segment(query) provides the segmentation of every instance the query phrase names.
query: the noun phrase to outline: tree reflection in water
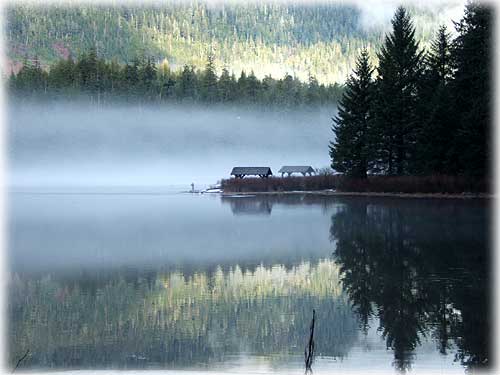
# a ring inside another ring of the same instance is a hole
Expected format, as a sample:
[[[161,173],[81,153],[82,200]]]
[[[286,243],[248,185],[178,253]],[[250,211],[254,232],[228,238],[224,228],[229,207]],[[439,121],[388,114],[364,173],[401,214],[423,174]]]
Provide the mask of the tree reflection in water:
[[[158,368],[214,368],[234,364],[234,355],[264,363],[273,369],[294,368],[291,358],[299,358],[298,366],[303,366],[304,347],[313,308],[317,311],[317,325],[314,337],[318,356],[347,358],[344,368],[361,366],[359,326],[367,333],[370,324],[379,329],[393,353],[395,368],[403,371],[412,367],[414,352],[426,354],[424,348],[430,337],[442,354],[456,353],[456,360],[468,368],[486,367],[491,364],[489,339],[490,319],[488,228],[489,201],[476,200],[428,200],[330,197],[314,195],[248,196],[239,204],[235,198],[220,200],[235,215],[255,215],[215,222],[245,228],[238,237],[230,237],[224,225],[210,225],[211,234],[203,244],[188,241],[193,232],[176,234],[177,226],[165,233],[165,223],[157,219],[184,212],[196,212],[188,199],[177,211],[158,211],[151,221],[136,215],[119,219],[116,230],[113,219],[101,231],[103,242],[85,241],[94,232],[93,215],[79,217],[64,227],[65,216],[48,223],[42,218],[32,223],[31,200],[27,203],[25,222],[11,237],[31,241],[21,242],[31,251],[13,245],[8,256],[24,261],[11,268],[8,293],[8,354],[11,367],[30,348],[30,355],[21,365],[21,369]],[[136,256],[118,265],[108,261],[100,268],[90,261],[77,270],[39,267],[37,254],[60,254],[88,251],[96,244],[109,247],[111,254],[148,254],[147,250],[162,244],[170,251],[153,263],[135,264]],[[250,240],[267,226],[274,243],[270,249]],[[214,205],[213,209],[203,211],[202,224],[211,223],[221,207]],[[123,227],[133,230],[126,244],[122,239]],[[197,235],[202,236],[208,226],[201,225]],[[193,249],[185,258],[177,254]],[[289,241],[286,236],[291,230],[296,231]],[[241,237],[250,242],[241,248]],[[214,259],[201,256],[203,252],[213,255]],[[70,229],[68,234],[55,228]],[[335,259],[329,258],[333,246]],[[415,363],[428,365],[425,359]]]
[[[418,199],[404,202],[400,199],[370,201],[362,198],[346,199],[344,206],[333,215],[330,233],[335,246],[334,255],[339,266],[343,285],[359,318],[362,329],[366,332],[372,317],[378,318],[380,330],[385,338],[387,347],[394,351],[394,367],[402,372],[410,369],[414,350],[423,336],[433,336],[441,353],[445,355],[453,342],[457,348],[456,359],[468,368],[487,367],[491,366],[489,329],[491,325],[490,319],[489,218],[488,202],[480,201],[457,204],[453,201],[439,201],[425,202]]]
[[[259,265],[252,270],[237,266],[218,267],[212,271],[196,271],[189,274],[174,270],[135,273],[122,271],[94,283],[88,276],[80,280],[75,278],[60,278],[49,275],[39,278],[28,278],[16,273],[10,282],[9,315],[9,362],[12,366],[28,347],[32,355],[21,365],[23,369],[72,368],[181,368],[213,366],[235,355],[264,356],[271,366],[279,365],[289,360],[291,355],[301,359],[309,328],[311,309],[317,308],[318,329],[315,335],[319,354],[340,358],[346,356],[357,339],[356,317],[352,314],[346,295],[341,290],[337,265],[330,258],[312,263],[306,262],[287,268],[282,265],[269,266]]]

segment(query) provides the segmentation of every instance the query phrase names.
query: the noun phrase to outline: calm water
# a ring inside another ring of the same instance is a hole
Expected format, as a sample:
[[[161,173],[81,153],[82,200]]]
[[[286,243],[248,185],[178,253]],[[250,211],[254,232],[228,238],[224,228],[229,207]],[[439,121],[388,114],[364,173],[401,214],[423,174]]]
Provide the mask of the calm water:
[[[29,348],[30,353],[20,366],[24,369],[157,369],[212,370],[268,373],[304,373],[304,350],[313,308],[317,313],[315,338],[316,356],[313,366],[314,373],[394,371],[462,373],[468,368],[491,364],[488,333],[492,325],[489,312],[489,201],[352,198],[333,198],[296,195],[277,197],[229,197],[151,192],[149,194],[102,194],[98,191],[64,194],[56,191],[11,193],[9,197],[9,354],[12,367]]]

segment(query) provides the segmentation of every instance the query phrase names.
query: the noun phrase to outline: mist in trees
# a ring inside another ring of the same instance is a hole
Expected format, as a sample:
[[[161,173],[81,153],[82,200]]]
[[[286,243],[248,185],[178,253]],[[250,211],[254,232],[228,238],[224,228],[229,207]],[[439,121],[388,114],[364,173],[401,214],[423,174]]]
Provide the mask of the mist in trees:
[[[421,48],[415,37],[415,28],[407,11],[402,7],[398,8],[392,20],[392,30],[378,54],[378,63],[374,80],[364,51],[358,59],[357,67],[346,84],[345,92],[340,101],[339,115],[334,119],[333,130],[336,136],[330,147],[333,168],[350,176],[364,177],[368,174],[404,175],[456,174],[483,177],[488,175],[491,152],[488,144],[491,116],[491,35],[492,11],[487,5],[472,2],[467,5],[463,19],[456,24],[457,37],[453,40],[444,26],[440,28],[428,52]]]
[[[320,105],[331,105],[337,102],[344,88],[338,84],[327,85],[319,84],[315,77],[310,76],[308,82],[302,82],[288,73],[281,79],[275,79],[269,76],[259,80],[252,70],[248,75],[244,70],[237,79],[227,68],[223,68],[221,75],[217,75],[214,57],[210,53],[204,70],[197,70],[192,66],[185,65],[180,71],[173,71],[165,64],[157,64],[150,58],[135,59],[129,64],[120,64],[115,61],[109,62],[98,56],[94,48],[74,60],[70,57],[59,61],[47,71],[42,69],[36,57],[33,61],[26,60],[21,70],[16,74],[9,77],[8,87],[13,98],[20,99],[57,99],[86,98],[97,104],[102,104],[120,101],[145,104],[162,103],[181,103],[251,105],[258,105],[262,107],[278,107],[285,110],[301,108],[314,108]]]

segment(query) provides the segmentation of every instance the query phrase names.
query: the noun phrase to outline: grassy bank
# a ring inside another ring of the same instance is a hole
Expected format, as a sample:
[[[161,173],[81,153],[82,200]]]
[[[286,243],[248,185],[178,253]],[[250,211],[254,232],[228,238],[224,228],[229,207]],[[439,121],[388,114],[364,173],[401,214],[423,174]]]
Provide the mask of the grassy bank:
[[[275,177],[265,179],[255,178],[233,179],[222,180],[222,187],[225,193],[268,192],[307,191],[317,191],[333,189],[339,192],[380,193],[396,193],[417,194],[421,193],[436,194],[488,193],[491,189],[487,179],[457,176],[370,176],[365,179],[350,178],[340,175],[319,175],[317,176],[295,177],[287,177],[283,178]]]

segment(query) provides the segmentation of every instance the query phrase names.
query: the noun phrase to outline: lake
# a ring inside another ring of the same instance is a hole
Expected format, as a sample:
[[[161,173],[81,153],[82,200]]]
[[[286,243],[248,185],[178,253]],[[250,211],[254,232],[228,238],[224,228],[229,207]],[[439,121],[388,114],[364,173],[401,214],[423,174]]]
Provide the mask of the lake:
[[[364,372],[422,372],[463,373],[469,368],[486,367],[491,363],[490,268],[490,200],[479,200],[336,197],[301,195],[227,197],[142,189],[105,190],[97,189],[62,191],[55,189],[10,192],[8,198],[8,354],[11,368],[29,350],[19,369],[45,370],[76,369],[152,369],[254,373],[304,373],[304,349],[308,340],[313,308],[316,312],[314,373]]]

